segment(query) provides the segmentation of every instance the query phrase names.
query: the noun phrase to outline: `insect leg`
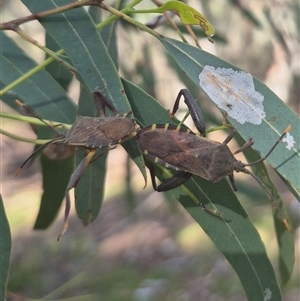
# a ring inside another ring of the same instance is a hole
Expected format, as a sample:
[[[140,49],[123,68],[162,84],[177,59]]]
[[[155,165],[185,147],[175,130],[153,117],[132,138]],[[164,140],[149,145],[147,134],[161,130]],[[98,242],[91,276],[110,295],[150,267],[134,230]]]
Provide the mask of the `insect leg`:
[[[236,131],[233,127],[233,130],[226,138],[222,143],[223,144],[228,144],[232,139],[236,133]]]
[[[245,166],[249,166],[254,165],[265,160],[273,151],[275,148],[279,143],[291,129],[291,126],[288,126],[282,134],[271,148],[265,156],[261,158],[256,161],[246,164],[245,165]]]
[[[252,138],[250,138],[244,145],[239,148],[233,153],[234,155],[238,153],[242,152],[250,147],[254,144],[254,142]]]
[[[16,104],[21,108],[22,112],[22,114],[26,116],[30,116],[35,117],[45,124],[47,127],[51,128],[54,132],[60,136],[61,136],[61,133],[56,130],[55,128],[52,124],[47,122],[37,115],[37,113],[35,113],[33,109],[30,108],[26,105],[21,102],[22,101],[16,100]],[[55,126],[60,126],[58,125],[57,125]]]
[[[186,89],[181,89],[179,92],[177,97],[172,111],[171,116],[174,116],[179,106],[179,102],[182,95],[186,104],[187,105],[190,112],[192,118],[196,127],[202,136],[205,137],[206,126],[204,120],[201,110],[197,104],[194,98],[190,92]]]
[[[233,173],[228,175],[232,186],[233,190],[236,191],[238,190],[235,182]]]
[[[95,153],[96,153],[97,149],[91,149],[90,151],[83,159],[79,164],[73,174],[66,190],[66,199],[65,212],[64,223],[63,228],[59,234],[57,240],[59,241],[61,237],[66,231],[68,227],[68,222],[71,204],[70,200],[69,191],[77,185],[83,173],[87,167]]]
[[[69,192],[67,189],[66,196],[66,201],[64,217],[64,223],[63,228],[59,234],[57,238],[57,241],[59,241],[61,237],[66,231],[68,227],[69,211],[70,213],[71,204]]]
[[[151,163],[146,159],[145,158],[145,163],[147,167],[149,170],[151,178],[152,185],[154,190],[157,191],[157,186],[155,176],[156,178],[155,173],[155,172],[153,164]]]
[[[102,92],[98,90],[94,92],[94,99],[97,113],[97,117],[103,117],[105,116],[104,109],[105,106],[109,108],[115,115],[120,115],[118,111],[116,110],[114,106],[113,107],[105,97]]]
[[[152,184],[154,190],[160,192],[167,191],[178,187],[187,181],[192,175],[192,174],[188,172],[180,171],[174,175],[174,176],[164,180],[163,181],[159,186],[157,186],[155,176],[156,178],[155,171],[153,164],[150,161],[146,159],[145,162],[146,165],[149,170],[151,178]]]
[[[23,163],[18,169],[15,174],[15,176],[18,176],[22,169],[31,158],[36,154],[43,149],[48,145],[54,143],[62,138],[60,137],[56,137],[58,138],[53,139],[48,142],[47,142],[36,149]]]
[[[255,174],[248,170],[248,169],[245,168],[242,170],[241,171],[252,176],[264,189],[269,197],[270,200],[272,205],[277,211],[286,229],[290,232],[292,232],[292,229],[289,224],[276,201],[268,188]]]
[[[156,190],[159,192],[166,191],[176,188],[183,184],[189,179],[191,178],[192,174],[188,172],[180,171],[177,173],[172,177],[164,180],[163,181],[159,186],[158,186]]]

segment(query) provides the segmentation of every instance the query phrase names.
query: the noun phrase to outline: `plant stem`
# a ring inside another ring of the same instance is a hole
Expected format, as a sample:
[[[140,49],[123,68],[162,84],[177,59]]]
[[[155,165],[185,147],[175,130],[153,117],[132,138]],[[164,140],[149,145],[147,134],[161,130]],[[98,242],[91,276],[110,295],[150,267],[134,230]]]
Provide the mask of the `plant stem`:
[[[33,117],[15,114],[3,112],[0,111],[0,117],[7,118],[13,120],[17,120],[22,122],[26,122],[35,125],[44,126],[48,126],[36,117]],[[52,125],[52,126],[64,129],[70,129],[72,125],[68,124],[64,124],[59,122],[55,122],[50,120],[43,120],[47,123]]]
[[[117,14],[113,14],[105,20],[98,24],[96,26],[97,29],[101,29],[106,26],[110,24],[112,22],[120,18],[118,17],[120,16],[115,15]],[[127,14],[127,13],[135,10],[131,9],[143,0],[135,0],[123,9],[121,11],[122,13]]]
[[[6,93],[14,88],[18,85],[38,72],[43,69],[48,65],[54,61],[55,59],[54,57],[50,57],[40,64],[26,73],[22,76],[1,90],[0,91],[0,96],[4,95]],[[58,51],[57,50],[56,55],[60,55],[64,54],[64,49],[63,51],[62,49]]]
[[[101,3],[103,1],[91,0],[81,0],[83,1],[78,1],[59,7],[42,12],[33,14],[28,16],[11,21],[5,23],[1,23],[0,26],[0,30],[11,30],[15,31],[19,26],[20,25],[30,21],[43,18],[49,16],[67,11],[71,9],[77,8],[88,5],[96,5]]]
[[[42,145],[52,140],[50,139],[31,139],[22,137],[11,133],[4,130],[0,128],[0,133],[13,139],[17,140],[34,144],[41,145]]]
[[[119,11],[108,5],[103,3],[101,3],[100,6],[101,8],[106,10],[117,16],[119,18],[121,18],[129,23],[130,23],[135,26],[157,38],[161,37],[160,36],[159,34],[143,24],[135,20],[127,15],[127,13],[134,13],[135,11],[136,10],[132,10],[129,6],[127,9],[123,9],[122,11]]]
[[[0,30],[13,30],[25,39],[38,47],[47,53],[51,57],[46,60],[42,63],[37,66],[0,91],[0,97],[36,73],[44,68],[55,60],[57,60],[61,63],[65,64],[68,68],[76,72],[76,70],[70,65],[62,60],[59,56],[60,55],[64,54],[64,50],[60,50],[56,52],[56,53],[41,45],[35,40],[33,39],[18,27],[19,25],[32,20],[38,19],[69,10],[87,5],[92,5],[99,6],[113,14],[114,15],[97,25],[97,29],[101,29],[119,18],[121,18],[157,38],[161,38],[159,34],[143,24],[131,18],[127,14],[131,12],[137,12],[132,8],[143,0],[135,0],[126,7],[121,11],[119,11],[110,6],[105,4],[100,0],[84,0],[82,1],[73,3],[60,7],[39,13],[33,14],[29,16],[4,23],[0,24]]]
[[[40,45],[34,40],[18,28],[19,25],[30,21],[66,11],[72,9],[80,7],[86,5],[91,5],[100,6],[102,0],[85,0],[73,3],[60,7],[25,17],[8,22],[0,24],[0,30],[12,30],[17,31],[18,34],[22,36],[28,41],[29,41],[43,50],[51,56],[42,63],[26,73],[22,76],[1,90],[0,91],[0,97],[6,93],[14,88],[44,68],[55,60],[57,60],[61,63],[66,65],[70,69],[76,71],[72,66],[62,60],[58,55],[62,55],[66,52],[62,49],[61,49],[54,53],[46,47]],[[97,29],[101,29],[120,17],[115,14],[97,25]],[[122,10],[122,12],[131,11],[133,7],[143,0],[135,0]]]
[[[230,128],[230,127],[226,125],[221,125],[223,126],[219,126],[211,128],[207,130],[206,129],[206,133],[208,133],[220,130],[225,130]]]
[[[72,72],[76,72],[76,69],[72,66],[66,62],[61,59],[55,52],[42,45],[37,41],[25,33],[22,29],[18,28],[14,31],[26,40],[39,48],[49,55],[51,57],[56,60],[60,63],[66,66],[68,69],[74,71]]]

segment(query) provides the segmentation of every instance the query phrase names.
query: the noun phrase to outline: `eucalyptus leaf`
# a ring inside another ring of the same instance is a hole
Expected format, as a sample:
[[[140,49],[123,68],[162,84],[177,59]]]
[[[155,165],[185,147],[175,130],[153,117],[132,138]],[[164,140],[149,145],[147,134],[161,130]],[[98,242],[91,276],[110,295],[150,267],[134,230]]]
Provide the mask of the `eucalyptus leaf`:
[[[75,119],[75,106],[64,90],[53,78],[48,72],[43,69],[41,69],[38,73],[25,80],[8,93],[8,96],[4,95],[3,99],[7,104],[13,108],[17,108],[16,104],[12,100],[18,99],[29,105],[38,113],[40,117],[64,123],[72,123]],[[29,71],[37,66],[36,62],[29,58],[25,52],[10,38],[2,31],[0,31],[1,49],[1,79],[3,86],[9,85]],[[10,98],[10,96],[13,92],[14,96]]]
[[[199,224],[230,263],[238,275],[243,285],[249,300],[263,300],[268,287],[273,293],[273,300],[282,300],[279,286],[271,263],[267,255],[265,248],[257,231],[247,214],[239,202],[228,181],[224,179],[219,182],[214,184],[199,177],[194,176],[188,181],[179,187],[168,192],[170,194],[182,204],[195,220]],[[123,80],[124,87],[138,122],[143,126],[155,123],[159,124],[163,123],[178,124],[178,121],[169,117],[168,111],[161,106],[155,99],[133,84],[127,81]],[[156,175],[161,181],[167,177],[171,177],[172,173],[164,168],[157,166],[156,171]],[[208,208],[215,210],[222,213],[221,219],[201,209],[200,202]]]
[[[73,154],[70,158],[55,160],[49,158],[44,154],[42,154],[41,159],[42,166],[43,184],[43,192],[39,212],[35,222],[34,229],[47,229],[57,216],[63,200],[65,196],[65,192],[71,175],[73,171],[73,163],[74,159]],[[52,145],[55,147],[69,147],[64,145],[58,145]]]
[[[0,272],[0,296],[1,300],[4,300],[6,296],[7,284],[9,272],[10,263],[11,247],[11,236],[10,229],[3,202],[1,194],[0,195],[0,237],[1,235],[0,244],[0,263],[1,267]]]
[[[95,110],[91,109],[87,114],[85,109],[94,105],[91,95],[96,90],[100,90],[115,107],[121,113],[127,112],[131,110],[128,100],[123,92],[123,88],[113,61],[109,54],[105,45],[91,17],[84,8],[79,8],[65,13],[45,18],[40,21],[47,31],[66,53],[68,57],[77,71],[77,78],[88,92],[90,96],[80,97],[79,115],[83,115],[95,116]],[[34,13],[56,7],[70,2],[66,0],[60,1],[49,1],[36,3],[30,0],[23,0],[23,3]],[[81,183],[86,183],[89,174],[91,183],[96,179],[104,181],[104,161],[107,156],[102,156],[97,163],[103,168],[89,168],[93,171],[82,175]],[[87,213],[82,212],[78,212],[79,208],[84,208],[79,203],[83,204],[85,201],[85,185],[81,184],[76,189],[76,207],[79,216],[83,216]],[[129,154],[138,165],[145,177],[146,173],[141,154],[135,150],[138,148],[130,146]],[[97,182],[94,192],[99,191],[103,192],[103,182],[100,190]],[[92,212],[92,216],[96,217],[99,212]],[[99,197],[94,195],[98,202],[102,203]],[[96,210],[100,209],[99,205]],[[81,160],[77,159],[77,163]],[[79,189],[83,189],[82,193]],[[79,196],[83,197],[81,200]]]
[[[275,168],[278,173],[283,177],[293,193],[299,198],[300,192],[299,169],[300,171],[300,152],[299,148],[300,134],[298,130],[300,126],[300,121],[296,114],[265,85],[253,76],[254,85],[257,91],[261,93],[264,97],[263,104],[266,116],[260,125],[255,125],[250,123],[242,124],[238,123],[234,118],[227,118],[234,126],[246,141],[249,137],[253,138],[254,142],[253,148],[263,156],[268,152],[270,148],[287,127],[289,125],[293,126],[290,132],[297,144],[290,151],[282,142],[267,159],[268,163]],[[204,66],[209,65],[209,66],[225,68],[240,71],[239,68],[205,51],[187,44],[168,38],[161,37],[160,40],[173,58],[180,67],[187,77],[189,77],[194,83],[199,85],[199,76],[202,71]]]
[[[75,119],[75,105],[58,82],[45,70],[41,69],[38,73],[28,79],[6,94],[2,96],[3,101],[16,110],[17,106],[14,101],[18,99],[28,105],[41,117],[66,123],[72,123]],[[35,225],[35,229],[45,228],[52,222],[56,215],[64,196],[64,192],[68,183],[71,171],[68,167],[68,163],[57,163],[44,165],[42,161],[43,171],[47,176],[43,180],[43,187],[44,189],[38,216]],[[7,72],[7,75],[1,77],[4,87],[23,75],[38,65],[26,55],[24,51],[1,31],[0,33],[3,44],[1,55],[1,71],[3,75]],[[57,184],[57,173],[54,178],[48,176],[53,175],[55,164],[58,164],[64,172],[60,174],[62,176]],[[43,128],[42,135],[38,138],[45,138],[45,135],[53,137],[53,131]]]

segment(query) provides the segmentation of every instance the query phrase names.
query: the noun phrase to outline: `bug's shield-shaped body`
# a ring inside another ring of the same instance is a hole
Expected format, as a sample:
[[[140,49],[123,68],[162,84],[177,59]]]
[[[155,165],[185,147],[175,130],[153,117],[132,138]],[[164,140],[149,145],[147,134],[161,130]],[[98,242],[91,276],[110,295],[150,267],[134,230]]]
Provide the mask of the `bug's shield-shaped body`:
[[[118,144],[134,136],[135,121],[129,118],[124,118],[124,116],[99,117],[95,117],[79,116],[75,123],[73,125],[71,129],[67,133],[64,142],[71,145],[82,146],[89,148],[96,148],[107,147],[113,145]]]
[[[217,182],[226,176],[232,175],[235,165],[237,161],[226,144],[224,144],[201,137],[186,129],[177,127],[173,125],[153,125],[139,129],[137,136],[137,142],[145,155],[157,163],[169,168],[181,171],[189,172],[213,182]]]

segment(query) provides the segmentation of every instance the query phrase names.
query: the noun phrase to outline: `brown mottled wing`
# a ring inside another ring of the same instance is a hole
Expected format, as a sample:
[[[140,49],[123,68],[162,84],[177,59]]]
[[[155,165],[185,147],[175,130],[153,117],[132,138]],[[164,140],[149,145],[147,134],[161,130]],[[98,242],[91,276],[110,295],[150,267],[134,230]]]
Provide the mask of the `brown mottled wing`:
[[[118,143],[132,132],[134,128],[134,121],[128,118],[125,118],[121,116],[103,117],[104,118],[97,117],[93,117],[79,116],[75,123],[67,134],[65,139],[65,143],[93,148],[104,147]]]
[[[139,146],[143,151],[147,151],[157,157],[163,159],[170,154],[174,153],[175,154],[182,152],[182,150],[177,144],[174,140],[171,135],[171,131],[162,129],[157,129],[153,130],[148,127],[140,130],[137,136],[137,141]]]
[[[169,130],[161,129],[149,130],[150,129],[138,134],[138,143],[142,150],[147,150],[151,158],[157,157],[159,159],[158,163],[164,165],[166,163],[171,164],[170,168],[174,168],[192,173],[207,179],[211,179],[207,170],[211,160],[212,153],[216,146],[220,145],[220,143],[212,141],[206,138],[197,136],[192,133],[183,132],[179,132],[175,130]]]

